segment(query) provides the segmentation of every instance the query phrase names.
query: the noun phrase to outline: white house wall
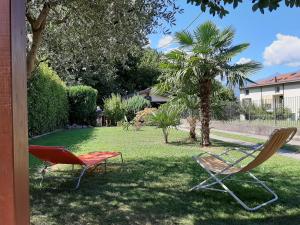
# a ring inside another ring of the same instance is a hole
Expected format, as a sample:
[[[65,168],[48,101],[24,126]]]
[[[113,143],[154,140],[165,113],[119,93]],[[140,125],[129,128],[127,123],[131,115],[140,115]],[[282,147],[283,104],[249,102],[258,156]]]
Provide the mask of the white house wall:
[[[262,101],[266,103],[267,102],[271,104],[274,104],[273,100],[273,96],[276,95],[283,95],[284,97],[284,107],[289,108],[295,115],[295,119],[299,119],[300,117],[300,83],[286,83],[285,85],[281,84],[269,86],[259,87],[253,88],[249,88],[249,94],[245,96],[245,89],[240,90],[240,99],[241,101],[246,98],[251,98],[252,103],[259,105],[260,105]],[[275,88],[276,86],[280,86],[280,91],[276,93]]]
[[[284,91],[284,97],[288,97],[286,98],[291,97],[300,96],[300,83],[291,83],[289,84],[285,84]]]

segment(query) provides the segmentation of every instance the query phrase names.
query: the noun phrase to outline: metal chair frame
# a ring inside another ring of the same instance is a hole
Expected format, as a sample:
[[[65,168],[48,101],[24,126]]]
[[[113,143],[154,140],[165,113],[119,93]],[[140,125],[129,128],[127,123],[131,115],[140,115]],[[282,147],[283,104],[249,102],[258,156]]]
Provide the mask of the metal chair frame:
[[[107,170],[107,159],[98,164],[90,166],[80,165],[82,166],[82,170],[79,177],[77,178],[77,182],[75,187],[74,190],[77,190],[79,188],[82,177],[83,177],[87,170],[92,168],[92,172],[93,171],[99,166],[104,164],[105,172],[106,174]],[[40,185],[41,187],[46,174],[48,168],[51,168],[52,164],[45,162],[44,161],[44,166],[40,172],[42,176],[41,178]],[[121,158],[122,166],[124,163],[123,157],[121,152],[119,152]],[[72,164],[72,170],[74,170],[74,164]]]
[[[245,151],[239,148],[231,149],[227,149],[223,152],[219,154],[214,154],[210,152],[205,152],[193,157],[196,162],[211,176],[199,184],[191,188],[190,191],[195,190],[203,189],[215,191],[224,192],[229,194],[244,208],[249,211],[254,211],[275,201],[278,199],[277,195],[271,188],[266,185],[264,181],[259,180],[256,176],[249,172],[245,172],[254,180],[252,181],[248,181],[233,179],[229,179],[236,174],[232,174],[224,175],[222,174],[232,167],[238,166],[243,160],[249,157],[255,158],[254,154],[259,151],[260,151],[262,146],[258,147],[250,152]],[[265,202],[254,207],[250,207],[244,202],[231,190],[224,184],[225,179],[226,180],[240,181],[247,183],[254,183],[258,184],[269,193],[274,196],[272,199]],[[228,164],[228,167],[224,169],[218,173],[214,173],[207,168],[199,159],[199,156],[202,156],[206,154],[213,156],[219,159]],[[246,155],[237,160],[233,161],[232,158],[229,162],[220,156],[227,155],[229,152],[235,150]],[[212,186],[216,185],[219,184],[223,189],[213,188]],[[212,179],[214,181],[209,183]]]
[[[256,154],[264,151],[267,144],[271,145],[270,142],[266,142],[266,144],[257,146],[248,151],[246,151],[240,148],[228,148],[219,154],[215,154],[210,152],[204,152],[192,158],[211,176],[209,178],[203,181],[197,185],[191,188],[190,191],[203,189],[208,190],[224,192],[229,194],[245,209],[250,211],[254,211],[275,201],[279,198],[277,195],[271,188],[266,185],[264,181],[259,180],[256,176],[249,172],[248,169],[243,169],[247,167],[240,164],[245,160],[250,157],[254,159],[254,162],[256,158]],[[250,207],[244,202],[231,190],[224,184],[224,180],[232,180],[259,184],[262,189],[264,189],[274,197],[265,202],[254,207]],[[208,155],[217,159],[228,165],[220,171],[214,170],[213,172],[211,167],[209,168],[200,160],[204,155]],[[284,144],[288,143],[294,136],[298,130],[295,128],[283,128],[281,129],[276,129],[271,135],[269,141],[273,138],[273,135],[284,132],[286,139],[283,143]],[[248,174],[253,180],[249,181],[245,181],[232,179],[229,178],[239,173]],[[238,159],[234,159],[228,154],[232,151],[236,151],[244,155]],[[235,172],[230,171],[231,168],[240,169]],[[222,189],[218,188],[214,188],[213,186],[219,184]],[[274,146],[272,150],[277,150]],[[228,156],[225,160],[224,156]],[[289,136],[287,137],[287,133]],[[247,163],[248,165],[251,163]]]

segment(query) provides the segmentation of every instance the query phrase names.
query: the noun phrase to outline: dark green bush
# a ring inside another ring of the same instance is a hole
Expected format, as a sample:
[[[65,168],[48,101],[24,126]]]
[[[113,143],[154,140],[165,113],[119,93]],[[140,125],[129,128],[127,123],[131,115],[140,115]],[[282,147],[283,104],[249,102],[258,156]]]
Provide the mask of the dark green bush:
[[[28,82],[28,108],[29,130],[29,136],[37,135],[52,131],[56,129],[64,127],[68,121],[68,114],[69,110],[68,103],[67,92],[66,87],[64,83],[54,71],[44,63],[42,63]]]
[[[75,124],[86,125],[93,125],[93,127],[96,123],[96,108],[97,94],[98,94],[97,90],[89,86],[77,85],[79,86],[73,86],[68,88],[68,95],[70,108],[69,117],[70,123],[72,124],[77,123]]]

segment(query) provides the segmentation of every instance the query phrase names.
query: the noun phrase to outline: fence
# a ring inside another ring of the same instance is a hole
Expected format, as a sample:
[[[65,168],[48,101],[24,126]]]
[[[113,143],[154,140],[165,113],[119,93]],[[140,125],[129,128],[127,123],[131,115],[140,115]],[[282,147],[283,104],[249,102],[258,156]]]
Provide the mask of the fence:
[[[212,116],[214,120],[218,120],[231,122],[248,123],[266,124],[278,126],[296,126],[300,127],[300,97],[290,97],[284,98],[281,96],[275,96],[271,99],[265,99],[257,101],[253,101],[252,99],[243,99],[242,101],[232,102],[224,102],[212,104]]]

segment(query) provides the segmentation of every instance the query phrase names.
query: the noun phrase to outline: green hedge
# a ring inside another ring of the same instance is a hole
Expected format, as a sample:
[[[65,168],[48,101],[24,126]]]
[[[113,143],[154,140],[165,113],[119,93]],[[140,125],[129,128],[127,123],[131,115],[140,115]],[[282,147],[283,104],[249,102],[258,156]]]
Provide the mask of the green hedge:
[[[90,125],[95,125],[96,123],[96,108],[97,94],[98,94],[97,90],[92,88],[92,87],[87,86],[80,85],[76,86],[73,86],[68,88],[68,95],[70,108],[69,119],[71,124]]]
[[[37,135],[52,131],[56,129],[64,127],[68,121],[68,109],[69,107],[67,95],[67,91],[66,87],[64,83],[54,71],[43,62],[36,71],[28,82],[28,108],[29,130],[29,136]]]

